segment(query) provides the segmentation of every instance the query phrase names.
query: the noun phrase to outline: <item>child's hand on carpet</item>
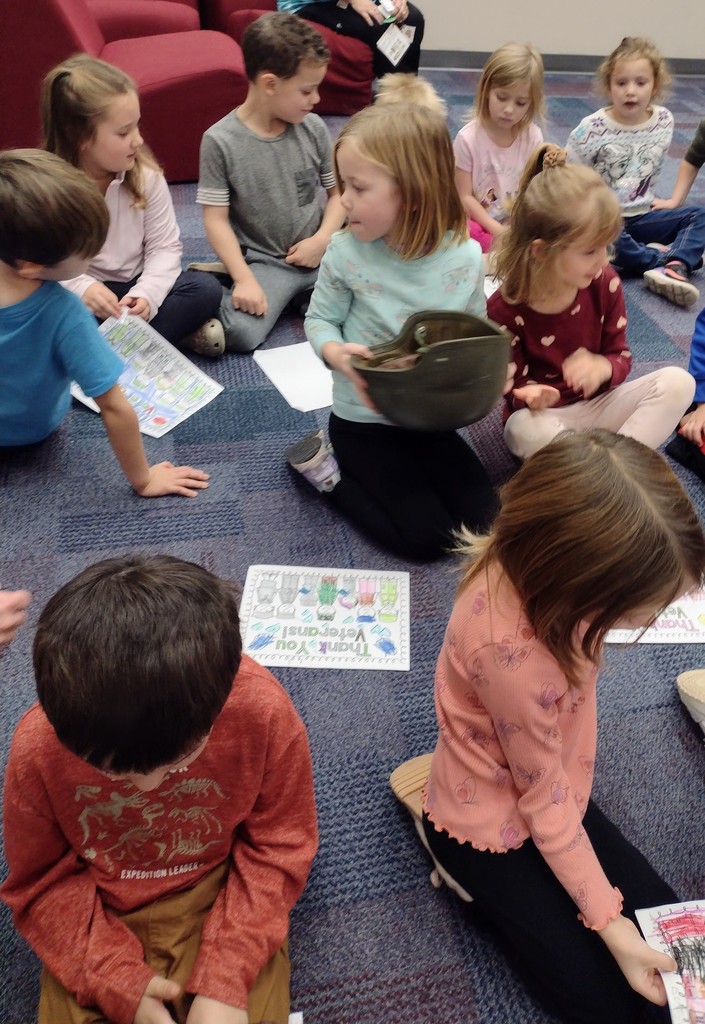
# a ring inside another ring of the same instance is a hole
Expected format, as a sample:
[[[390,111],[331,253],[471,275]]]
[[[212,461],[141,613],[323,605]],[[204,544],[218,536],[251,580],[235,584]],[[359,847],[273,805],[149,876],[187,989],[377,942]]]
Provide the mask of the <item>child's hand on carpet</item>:
[[[188,466],[175,466],[170,462],[166,461],[150,467],[150,477],[148,482],[142,489],[137,489],[140,495],[147,498],[175,494],[190,497],[196,497],[199,490],[208,488],[208,474]]]

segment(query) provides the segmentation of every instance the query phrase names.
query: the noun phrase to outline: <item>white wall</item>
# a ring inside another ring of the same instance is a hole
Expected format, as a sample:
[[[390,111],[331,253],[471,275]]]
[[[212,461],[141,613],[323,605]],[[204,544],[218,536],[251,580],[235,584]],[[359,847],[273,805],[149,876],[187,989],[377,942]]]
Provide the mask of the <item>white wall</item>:
[[[426,19],[425,50],[441,50],[490,52],[507,41],[530,42],[546,54],[607,55],[625,35],[645,35],[651,37],[667,58],[705,59],[705,0],[676,0],[671,6],[662,0],[516,0],[488,0],[484,3],[473,0],[413,0],[423,11]]]

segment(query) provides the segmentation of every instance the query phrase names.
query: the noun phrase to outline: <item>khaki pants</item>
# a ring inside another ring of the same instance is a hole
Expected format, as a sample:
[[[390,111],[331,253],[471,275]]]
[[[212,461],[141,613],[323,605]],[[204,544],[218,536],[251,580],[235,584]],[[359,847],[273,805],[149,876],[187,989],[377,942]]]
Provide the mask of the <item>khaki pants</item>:
[[[198,953],[203,922],[224,882],[229,867],[227,863],[217,868],[192,889],[153,903],[134,911],[118,915],[143,944],[146,962],[156,973],[185,986]],[[290,967],[286,940],[259,974],[250,993],[247,1007],[250,1024],[287,1024],[290,1008]],[[38,1024],[109,1024],[98,1009],[81,1007],[57,979],[44,968],[41,978]],[[184,994],[168,1007],[177,1024],[184,1024],[193,999],[192,995]]]

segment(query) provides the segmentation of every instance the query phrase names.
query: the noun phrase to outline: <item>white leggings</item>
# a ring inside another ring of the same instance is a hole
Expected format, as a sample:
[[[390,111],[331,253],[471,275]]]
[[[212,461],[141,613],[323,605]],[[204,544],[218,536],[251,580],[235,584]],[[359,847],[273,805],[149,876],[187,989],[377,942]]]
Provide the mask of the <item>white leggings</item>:
[[[630,436],[654,449],[663,443],[676,426],[693,399],[695,384],[693,377],[686,370],[676,367],[667,367],[620,385],[595,398],[560,407],[541,410],[522,409],[513,413],[506,422],[504,430],[505,442],[512,453],[523,460],[550,442],[556,435],[565,430],[583,431],[595,427]]]

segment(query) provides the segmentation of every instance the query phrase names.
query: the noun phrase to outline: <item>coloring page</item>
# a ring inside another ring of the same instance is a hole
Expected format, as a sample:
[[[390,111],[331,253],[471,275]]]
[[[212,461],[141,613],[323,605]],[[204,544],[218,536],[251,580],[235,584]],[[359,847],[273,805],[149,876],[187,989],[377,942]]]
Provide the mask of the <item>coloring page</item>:
[[[678,972],[662,974],[667,994],[673,1024],[705,1024],[705,901],[693,901],[636,911],[637,920],[646,940],[652,947],[666,952],[674,958],[678,965]]]
[[[605,638],[607,643],[629,643],[633,642],[666,644],[675,643],[705,643],[705,590],[697,589],[678,599],[661,613],[653,625],[640,636],[641,630],[612,629]]]
[[[409,573],[294,566],[254,565],[248,569],[240,611],[243,651],[265,666],[286,666],[394,670],[408,671],[410,666],[409,622]]]
[[[126,366],[118,382],[138,417],[140,432],[151,437],[161,437],[212,400],[222,391],[223,387],[204,373],[140,317],[124,315],[117,319],[110,317],[98,328]],[[71,389],[72,396],[97,412],[98,406],[74,382]]]

